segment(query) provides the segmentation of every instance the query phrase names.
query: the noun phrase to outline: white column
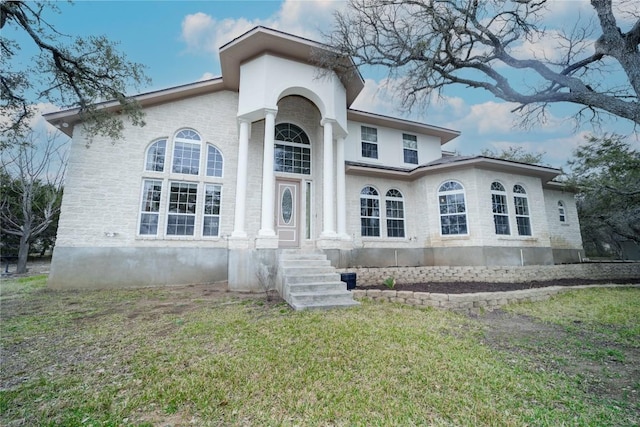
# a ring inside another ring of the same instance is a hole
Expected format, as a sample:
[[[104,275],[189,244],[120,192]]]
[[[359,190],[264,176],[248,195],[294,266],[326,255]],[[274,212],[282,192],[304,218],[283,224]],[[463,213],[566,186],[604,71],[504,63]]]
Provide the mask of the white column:
[[[238,160],[237,167],[236,192],[234,226],[232,237],[245,238],[247,237],[244,227],[245,226],[246,208],[247,179],[248,167],[248,148],[250,128],[250,122],[245,119],[239,119],[239,126],[240,124],[239,135]]]
[[[259,236],[275,236],[274,225],[274,193],[275,189],[274,166],[274,145],[275,117],[278,110],[268,109],[265,112],[265,132],[264,139],[262,189],[262,199],[261,228],[259,231]]]
[[[323,230],[320,236],[327,237],[335,237],[335,222],[334,193],[335,189],[334,182],[333,130],[334,119],[323,119],[321,123],[323,127],[324,137],[323,152],[324,150],[323,163]]]
[[[336,189],[337,211],[337,234],[342,237],[347,237],[346,226],[346,181],[345,172],[344,149],[344,145],[345,137],[337,137],[336,156]]]

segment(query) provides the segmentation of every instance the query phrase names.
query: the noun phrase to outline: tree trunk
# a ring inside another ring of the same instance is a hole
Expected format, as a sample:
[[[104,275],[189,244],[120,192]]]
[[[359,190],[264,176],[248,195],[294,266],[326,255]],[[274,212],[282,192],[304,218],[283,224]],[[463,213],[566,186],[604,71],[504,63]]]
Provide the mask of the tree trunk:
[[[17,265],[16,274],[23,274],[27,272],[27,264],[30,246],[28,238],[25,232],[20,239]]]

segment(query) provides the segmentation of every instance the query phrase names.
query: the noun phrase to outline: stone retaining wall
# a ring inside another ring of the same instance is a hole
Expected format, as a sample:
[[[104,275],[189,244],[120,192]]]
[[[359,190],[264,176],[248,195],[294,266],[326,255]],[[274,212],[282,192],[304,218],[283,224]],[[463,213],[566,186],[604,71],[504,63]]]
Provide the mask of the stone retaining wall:
[[[547,300],[553,295],[567,291],[597,287],[619,287],[625,285],[588,285],[584,286],[569,286],[565,287],[557,286],[514,291],[461,294],[446,294],[422,292],[369,289],[352,289],[354,299],[363,299],[368,298],[379,301],[393,302],[411,305],[433,307],[477,314],[484,310],[493,310],[505,305],[520,302],[530,302]],[[635,287],[640,287],[636,285],[629,285]]]
[[[621,262],[619,263],[592,263],[557,265],[517,266],[485,266],[476,267],[470,266],[437,266],[372,268],[362,267],[343,269],[337,269],[341,273],[356,273],[358,286],[369,286],[382,284],[389,277],[395,278],[397,283],[462,282],[490,282],[501,283],[541,281],[573,278],[606,280],[632,278],[640,278],[640,263],[634,262],[629,263]]]

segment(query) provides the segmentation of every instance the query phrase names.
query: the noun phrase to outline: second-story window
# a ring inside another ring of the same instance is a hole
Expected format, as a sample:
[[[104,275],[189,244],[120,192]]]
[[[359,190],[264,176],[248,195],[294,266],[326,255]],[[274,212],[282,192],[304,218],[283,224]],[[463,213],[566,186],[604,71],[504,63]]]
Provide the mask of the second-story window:
[[[418,159],[417,138],[415,135],[405,134],[403,132],[403,148],[404,162],[411,164],[418,164]]]
[[[362,140],[361,153],[362,157],[376,159],[378,159],[378,146],[377,129],[365,126],[361,126],[361,136]]]

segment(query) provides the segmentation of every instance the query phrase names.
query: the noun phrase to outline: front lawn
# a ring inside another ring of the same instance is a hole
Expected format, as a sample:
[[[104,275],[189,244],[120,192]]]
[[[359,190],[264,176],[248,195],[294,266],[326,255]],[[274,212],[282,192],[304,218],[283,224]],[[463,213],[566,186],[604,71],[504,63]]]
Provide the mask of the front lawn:
[[[127,426],[132,425],[397,425],[513,426],[534,425],[633,425],[639,423],[638,380],[628,396],[606,396],[584,387],[572,372],[546,368],[514,341],[503,347],[488,339],[492,323],[444,311],[366,301],[358,308],[325,311],[293,312],[283,303],[270,303],[258,298],[211,292],[204,286],[140,290],[52,292],[44,288],[45,276],[29,279],[3,280],[0,298],[1,331],[0,416],[1,425]],[[640,288],[602,290],[609,297],[587,302],[619,305],[625,316],[593,317],[595,331],[630,329],[620,343],[627,360],[635,360],[639,355]],[[555,304],[554,300],[530,305],[537,308]],[[531,308],[527,315],[538,316]]]

